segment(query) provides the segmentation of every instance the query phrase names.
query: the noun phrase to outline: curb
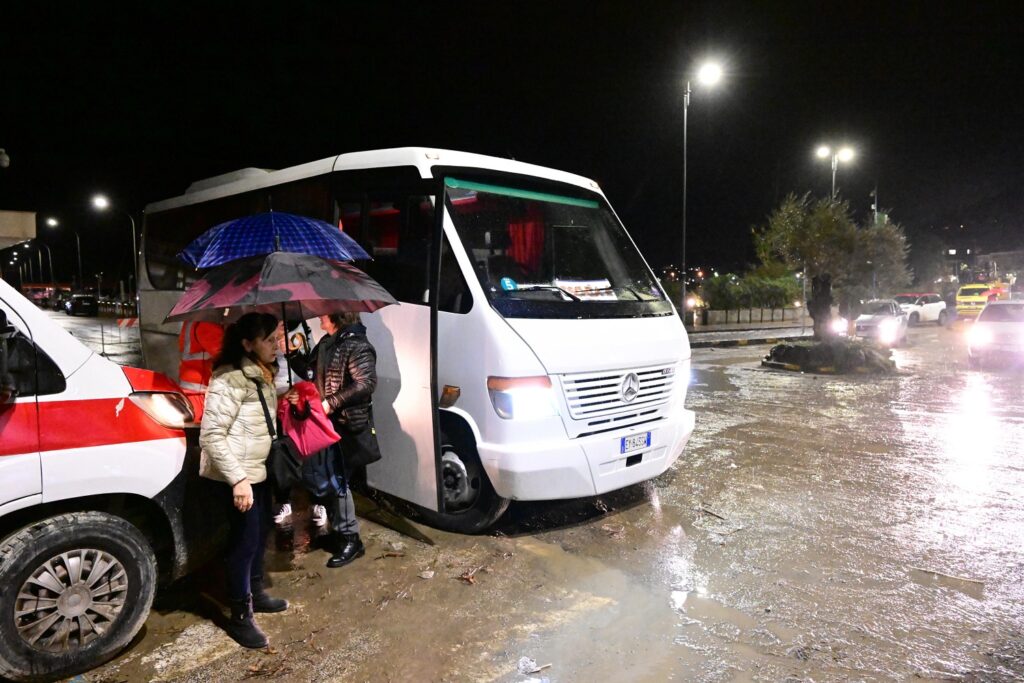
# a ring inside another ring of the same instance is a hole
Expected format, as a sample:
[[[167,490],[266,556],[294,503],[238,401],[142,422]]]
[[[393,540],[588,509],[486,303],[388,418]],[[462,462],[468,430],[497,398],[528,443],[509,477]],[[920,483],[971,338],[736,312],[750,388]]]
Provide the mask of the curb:
[[[691,335],[689,344],[691,348],[703,348],[716,347],[720,348],[742,346],[770,344],[805,339],[809,339],[810,335],[801,335],[797,336],[788,336],[747,339],[717,340],[695,340]]]

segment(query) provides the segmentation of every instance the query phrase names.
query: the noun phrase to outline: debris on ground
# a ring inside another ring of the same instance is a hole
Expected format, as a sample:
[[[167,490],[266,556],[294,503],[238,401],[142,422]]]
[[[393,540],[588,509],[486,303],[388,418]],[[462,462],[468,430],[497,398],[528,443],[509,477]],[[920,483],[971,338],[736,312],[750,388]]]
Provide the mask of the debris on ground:
[[[405,552],[400,552],[388,551],[374,558],[376,560],[387,558],[400,558],[405,557]]]
[[[436,573],[432,570],[424,570],[418,574],[418,577],[422,579],[432,579]]]
[[[842,337],[836,337],[816,342],[805,341],[782,343],[774,346],[764,358],[761,365],[772,368],[805,372],[831,374],[862,373],[892,373],[897,370],[890,349],[865,340]]]
[[[517,669],[520,674],[527,675],[538,673],[547,669],[553,665],[550,663],[538,666],[537,661],[529,657],[523,656],[518,662]]]
[[[723,521],[728,521],[727,518],[716,512],[706,507],[702,506],[698,508],[700,512],[716,518]]]
[[[625,525],[617,525],[605,524],[600,528],[611,538],[619,539],[623,537],[625,528]]]
[[[480,566],[469,570],[468,570],[456,578],[463,581],[469,585],[476,585],[476,579],[475,577],[478,572],[482,570],[486,570],[485,566]]]

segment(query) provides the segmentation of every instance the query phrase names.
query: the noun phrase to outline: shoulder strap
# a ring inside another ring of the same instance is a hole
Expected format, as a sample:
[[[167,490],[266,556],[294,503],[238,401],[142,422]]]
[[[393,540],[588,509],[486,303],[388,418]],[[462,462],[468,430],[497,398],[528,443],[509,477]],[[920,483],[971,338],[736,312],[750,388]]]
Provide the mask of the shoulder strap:
[[[261,385],[258,383],[254,382],[259,400],[260,401],[271,439],[276,438],[276,431],[274,427],[274,422],[271,417],[265,398],[263,395]]]

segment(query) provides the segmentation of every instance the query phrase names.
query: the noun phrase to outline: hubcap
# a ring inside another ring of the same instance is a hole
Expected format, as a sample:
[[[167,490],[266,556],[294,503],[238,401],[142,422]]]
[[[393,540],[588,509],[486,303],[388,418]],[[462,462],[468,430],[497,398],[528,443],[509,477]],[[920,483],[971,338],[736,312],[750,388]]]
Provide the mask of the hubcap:
[[[479,482],[471,478],[464,463],[454,451],[446,451],[442,456],[442,466],[443,494],[447,510],[458,510],[467,508],[474,503],[479,492],[478,488]]]
[[[96,549],[77,549],[54,556],[36,569],[19,589],[15,604],[15,624],[20,637],[33,648],[52,653],[65,653],[84,646],[102,636],[116,620],[124,607],[128,586],[127,574],[122,564],[110,554]]]

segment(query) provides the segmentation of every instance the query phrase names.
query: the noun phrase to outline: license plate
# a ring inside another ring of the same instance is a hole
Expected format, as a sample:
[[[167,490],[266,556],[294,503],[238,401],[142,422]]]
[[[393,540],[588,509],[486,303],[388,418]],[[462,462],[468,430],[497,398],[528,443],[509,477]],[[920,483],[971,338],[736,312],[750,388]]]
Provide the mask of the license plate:
[[[623,454],[649,447],[651,444],[651,432],[647,432],[621,438],[620,451]]]

